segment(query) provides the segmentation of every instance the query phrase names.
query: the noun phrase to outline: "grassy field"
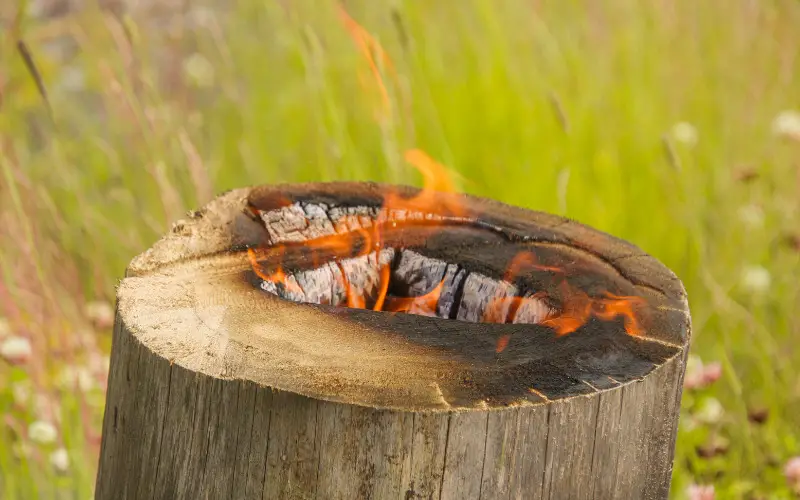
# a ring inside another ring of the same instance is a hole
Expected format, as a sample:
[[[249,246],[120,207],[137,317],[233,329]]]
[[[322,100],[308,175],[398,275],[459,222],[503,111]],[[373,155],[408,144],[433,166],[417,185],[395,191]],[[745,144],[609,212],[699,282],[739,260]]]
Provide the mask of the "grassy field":
[[[690,388],[685,391],[672,496],[700,498],[698,486],[714,486],[717,498],[791,498],[800,481],[785,478],[786,462],[800,454],[800,283],[800,115],[800,43],[800,3],[794,0],[629,0],[466,0],[459,2],[348,1],[346,9],[358,25],[346,20],[333,2],[248,0],[217,14],[201,8],[164,18],[116,18],[92,9],[49,21],[6,15],[0,35],[0,341],[4,359],[0,359],[0,498],[89,498],[93,490],[109,341],[109,305],[126,264],[188,211],[228,188],[280,181],[351,179],[419,183],[419,175],[402,160],[405,150],[418,147],[457,172],[460,189],[526,207],[562,214],[634,242],[676,271],[688,289],[694,324]],[[26,42],[48,94],[47,105],[17,48],[20,37]]]

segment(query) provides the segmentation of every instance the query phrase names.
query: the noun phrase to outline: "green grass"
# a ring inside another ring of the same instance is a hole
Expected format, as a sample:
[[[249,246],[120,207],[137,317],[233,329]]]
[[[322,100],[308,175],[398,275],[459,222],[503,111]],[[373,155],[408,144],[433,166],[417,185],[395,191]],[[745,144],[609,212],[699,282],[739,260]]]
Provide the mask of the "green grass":
[[[718,498],[791,498],[781,470],[786,459],[800,453],[800,320],[797,315],[799,254],[785,239],[800,232],[800,142],[773,135],[770,123],[780,111],[800,107],[800,3],[790,0],[627,1],[465,0],[456,9],[451,2],[349,1],[347,10],[384,48],[394,68],[382,67],[392,109],[390,119],[375,119],[382,101],[367,63],[330,2],[241,2],[224,16],[197,16],[204,24],[182,32],[130,19],[119,21],[93,10],[47,23],[24,19],[18,30],[0,31],[0,247],[0,316],[8,318],[13,330],[34,340],[34,360],[16,368],[0,361],[0,414],[7,422],[0,434],[0,498],[86,498],[92,493],[103,390],[76,391],[57,387],[54,374],[63,366],[79,366],[108,347],[108,330],[90,328],[83,306],[92,299],[113,300],[114,288],[128,261],[168,229],[169,224],[225,188],[273,182],[348,179],[419,183],[421,178],[403,160],[403,151],[418,147],[458,172],[462,190],[518,205],[565,215],[635,243],[677,272],[688,290],[694,325],[693,354],[723,363],[723,377],[709,388],[686,393],[673,482],[673,497],[682,498],[689,483],[714,484]],[[55,403],[54,414],[61,415],[59,442],[71,452],[70,472],[56,475],[46,459],[50,449],[28,443],[21,429],[42,416],[34,406],[15,403],[9,382],[24,379]],[[48,91],[52,117],[15,47],[15,32],[28,43]],[[770,272],[771,286],[761,293],[741,281],[742,272],[757,265]],[[725,409],[718,422],[691,424],[712,397]],[[727,453],[710,459],[700,457],[695,448],[715,439],[728,441]],[[672,138],[672,126],[684,120],[697,128],[696,145]],[[74,38],[77,53],[57,55],[53,39]],[[748,422],[748,410],[763,407],[770,413],[763,426]],[[742,220],[741,207],[759,206],[764,222]],[[756,173],[754,180],[742,181],[741,172]]]

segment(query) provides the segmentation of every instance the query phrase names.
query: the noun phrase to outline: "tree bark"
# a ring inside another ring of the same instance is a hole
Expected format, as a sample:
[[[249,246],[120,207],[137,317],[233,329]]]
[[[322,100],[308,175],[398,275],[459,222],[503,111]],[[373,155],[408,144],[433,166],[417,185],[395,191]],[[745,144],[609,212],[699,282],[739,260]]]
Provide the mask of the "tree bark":
[[[389,187],[375,184],[330,183],[241,189],[226,193],[175,226],[167,236],[132,261],[119,288],[96,498],[423,499],[668,498],[690,324],[686,295],[679,280],[659,262],[632,245],[569,220],[464,195],[447,195],[465,206],[465,227],[434,233],[400,225],[386,233],[386,248],[370,258],[392,262],[392,273],[408,294],[422,295],[441,282],[442,294],[436,306],[411,315],[334,307],[341,300],[336,273],[367,276],[359,287],[372,287],[369,271],[329,263],[294,274],[301,296],[285,297],[270,293],[254,274],[245,247],[285,245],[372,224]],[[541,321],[555,303],[526,302],[513,323],[479,323],[488,296],[532,296],[529,289],[540,289],[557,298],[557,283],[549,272],[532,272],[511,284],[502,280],[510,259],[522,250],[534,252],[543,264],[569,268],[568,282],[595,297],[603,290],[643,299],[643,334],[626,334],[623,321],[592,318],[572,333],[558,336]],[[409,211],[391,216],[398,221],[431,219]],[[502,351],[496,347],[501,337],[509,343]]]

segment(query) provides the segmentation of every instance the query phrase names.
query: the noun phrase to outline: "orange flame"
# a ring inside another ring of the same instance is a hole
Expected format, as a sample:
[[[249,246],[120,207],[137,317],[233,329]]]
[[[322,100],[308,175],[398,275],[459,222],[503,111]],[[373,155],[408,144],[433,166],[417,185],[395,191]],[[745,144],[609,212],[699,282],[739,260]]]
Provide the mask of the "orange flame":
[[[554,330],[559,337],[573,332],[582,326],[593,316],[605,321],[611,321],[622,316],[626,333],[633,336],[643,335],[643,329],[634,309],[644,304],[644,298],[632,296],[620,296],[606,292],[604,298],[593,298],[568,283],[563,275],[559,286],[562,302],[562,306],[559,312],[552,312],[537,322]],[[540,299],[545,295],[541,292],[530,297],[503,296],[504,289],[499,288],[497,294],[488,304],[483,317],[484,322],[499,323],[513,323],[518,311],[526,300]],[[523,251],[514,256],[504,276],[504,281],[511,284],[523,273],[533,270],[555,273],[565,275],[565,270],[560,267],[541,265],[532,251]],[[500,353],[507,348],[511,336],[505,335],[497,341],[496,352]]]
[[[593,312],[599,318],[608,321],[610,321],[620,316],[623,318],[624,328],[629,335],[636,336],[643,335],[644,330],[636,314],[635,310],[645,305],[644,299],[636,296],[617,296],[608,292],[605,298],[596,302],[596,307]]]
[[[496,348],[496,353],[500,353],[503,352],[508,345],[510,339],[510,335],[508,334],[504,334],[506,335],[501,336],[498,340]]]
[[[531,251],[523,251],[514,256],[504,276],[504,280],[512,284],[516,278],[525,272],[532,270],[552,272],[555,273],[562,273],[565,271],[561,268],[552,266],[546,266],[539,263],[535,254]]]
[[[376,301],[374,305],[373,310],[378,311],[383,310],[384,303],[387,295],[390,277],[390,273],[391,269],[388,265],[383,265],[380,270],[380,281],[378,295]]]
[[[346,273],[345,273],[343,269],[341,275],[344,282],[345,294],[347,307],[351,308],[366,309],[366,300],[364,296],[359,294],[355,293],[348,280]]]
[[[269,282],[282,285],[287,291],[298,293],[302,293],[302,291],[297,283],[288,279],[288,275],[284,272],[280,264],[277,269],[271,273],[266,273],[263,269],[258,261],[258,257],[255,250],[249,247],[247,250],[249,260],[252,268],[256,275],[263,280]],[[281,255],[283,252],[283,247],[275,247],[276,253]]]
[[[378,218],[369,228],[358,228],[348,232],[324,236],[297,244],[306,248],[310,253],[310,259],[317,268],[325,260],[366,256],[383,249],[383,229],[387,222],[392,222],[393,211],[402,211],[442,217],[444,223],[448,218],[461,217],[466,211],[459,202],[459,197],[449,195],[456,191],[448,169],[420,150],[413,149],[406,152],[406,160],[419,170],[424,180],[424,187],[412,197],[404,197],[400,192],[388,192]],[[553,273],[561,275],[559,290],[560,307],[558,311],[546,311],[544,317],[533,319],[540,324],[549,327],[559,336],[574,332],[593,317],[606,321],[622,318],[625,331],[632,336],[642,335],[644,331],[637,314],[644,301],[641,297],[617,295],[607,292],[601,297],[593,297],[568,283],[564,268],[540,263],[533,251],[522,251],[513,257],[503,277],[507,284],[513,285],[518,277],[532,271]],[[416,297],[393,297],[388,294],[391,271],[389,265],[381,265],[379,271],[377,294],[371,309],[378,311],[405,312],[434,315],[444,282],[440,282],[434,289],[424,295]],[[514,323],[521,307],[529,302],[543,299],[543,292],[527,297],[508,295],[508,289],[500,287],[496,296],[490,300],[482,316],[483,322],[500,323]],[[258,262],[259,256],[254,249],[248,249],[248,257],[254,271],[261,279],[280,285],[287,291],[303,293],[297,282],[284,272],[282,259],[288,243],[264,250],[266,256],[278,263],[278,268],[267,273]],[[345,291],[345,305],[354,308],[367,308],[366,291],[358,291],[348,282],[346,274],[342,268]],[[497,341],[496,352],[500,353],[507,348],[510,337],[504,336]]]
[[[561,313],[545,320],[542,324],[550,327],[560,336],[572,333],[584,324],[593,316],[606,321],[610,321],[622,316],[626,333],[632,336],[639,336],[643,334],[643,330],[637,317],[635,309],[644,304],[644,298],[633,296],[617,296],[607,291],[604,298],[592,298],[582,291],[570,286],[564,281],[561,286],[564,298]]]
[[[384,116],[391,119],[391,103],[388,91],[383,78],[378,64],[375,58],[376,55],[383,66],[387,68],[394,73],[393,64],[383,49],[381,45],[370,33],[351,17],[344,7],[340,4],[338,8],[340,16],[345,27],[363,55],[367,62],[374,81],[378,88],[380,94]]]
[[[417,313],[424,313],[430,315],[436,314],[436,309],[444,284],[444,279],[435,287],[429,292],[423,295],[414,297],[393,297],[386,305],[385,311],[396,312],[406,312],[417,311]]]
[[[386,224],[392,221],[393,213],[399,211],[425,216],[443,214],[440,196],[444,192],[456,192],[454,184],[451,180],[449,170],[420,150],[410,150],[407,154],[408,161],[423,174],[424,187],[412,197],[405,197],[399,192],[390,192],[386,194],[378,219],[370,227],[353,229],[348,232],[322,236],[305,242],[291,244],[305,247],[309,253],[308,257],[314,267],[318,267],[325,261],[361,257],[366,256],[383,248],[383,230]],[[263,280],[282,285],[286,290],[302,292],[298,285],[287,276],[281,267],[267,274],[258,262],[259,256],[253,249],[248,249],[248,257],[255,274]],[[375,310],[384,310],[387,301],[391,270],[388,264],[380,267],[377,297],[372,307]],[[366,308],[366,298],[348,282],[345,274],[342,269],[347,307]],[[266,255],[280,262],[289,244],[280,244],[268,249]],[[433,311],[441,289],[441,285],[423,299],[419,297],[410,302],[417,306],[433,299]],[[444,212],[461,213],[460,205],[451,199],[445,206]],[[404,306],[398,305],[397,298],[392,298],[391,304],[402,311]]]
[[[437,218],[463,219],[468,215],[449,170],[418,148],[405,151],[404,159],[419,171],[423,178],[423,189],[408,199],[399,192],[386,193],[380,214],[369,229],[360,228],[349,232],[323,237],[302,243],[311,251],[310,259],[316,267],[322,263],[323,257],[336,259],[369,255],[383,248],[382,228],[393,220],[393,212],[407,212],[424,215],[428,222]],[[524,251],[513,258],[504,276],[506,283],[513,284],[520,275],[533,271],[562,274],[560,287],[561,309],[539,320],[540,324],[550,327],[560,336],[573,332],[594,316],[607,321],[622,317],[626,332],[631,335],[642,335],[643,329],[634,312],[643,301],[640,297],[617,296],[607,292],[603,298],[593,298],[567,283],[565,269],[540,264],[533,252]],[[384,69],[396,80],[393,63],[379,42],[339,4],[338,8],[340,19],[366,62],[380,97],[381,108],[378,118],[391,119],[392,104],[384,76]],[[393,297],[388,294],[391,270],[387,264],[380,267],[377,295],[372,308],[378,310],[434,314],[444,282],[426,294],[418,297]],[[530,297],[503,296],[503,290],[498,290],[498,295],[491,299],[482,317],[483,321],[505,323],[514,322],[521,307],[528,301],[539,300],[541,294]],[[266,273],[259,264],[255,252],[247,250],[254,271],[261,279],[282,285],[287,290],[299,290],[297,283],[289,278],[280,266],[274,272]],[[345,288],[345,301],[348,307],[367,308],[366,296],[352,287],[342,269]],[[496,351],[500,354],[508,345],[510,336],[503,336],[497,342]],[[273,256],[281,257],[285,249],[279,246],[271,250]]]

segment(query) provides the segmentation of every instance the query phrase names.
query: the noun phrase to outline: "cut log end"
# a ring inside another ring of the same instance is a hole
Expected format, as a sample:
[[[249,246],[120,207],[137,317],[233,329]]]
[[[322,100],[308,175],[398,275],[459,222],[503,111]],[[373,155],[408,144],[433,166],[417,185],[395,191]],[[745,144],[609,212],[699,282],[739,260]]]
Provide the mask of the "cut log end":
[[[246,379],[267,386],[318,398],[379,408],[436,411],[529,405],[607,390],[641,378],[683,352],[688,338],[688,314],[683,293],[675,293],[672,281],[652,282],[651,268],[661,265],[651,258],[637,268],[637,257],[615,258],[587,246],[605,242],[611,254],[624,253],[618,241],[582,226],[555,224],[546,216],[462,196],[468,215],[454,222],[432,214],[382,209],[382,187],[355,185],[301,185],[275,192],[265,188],[221,198],[203,211],[215,217],[193,220],[152,249],[145,266],[141,257],[119,290],[120,318],[138,339],[159,355],[186,368],[217,377]],[[228,231],[203,249],[198,237],[205,233],[218,234]],[[379,249],[371,238],[380,229]]]
[[[416,190],[373,184],[337,183],[264,187],[231,191],[209,204],[132,262],[120,286],[96,498],[396,498],[415,499],[574,498],[665,499],[668,495],[690,321],[683,286],[668,269],[632,245],[567,220],[465,195],[441,195],[464,208],[458,217],[385,207],[386,194],[412,196]]]

